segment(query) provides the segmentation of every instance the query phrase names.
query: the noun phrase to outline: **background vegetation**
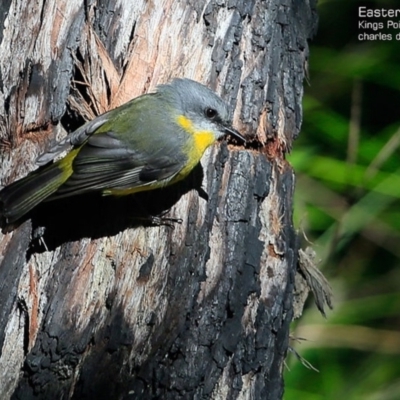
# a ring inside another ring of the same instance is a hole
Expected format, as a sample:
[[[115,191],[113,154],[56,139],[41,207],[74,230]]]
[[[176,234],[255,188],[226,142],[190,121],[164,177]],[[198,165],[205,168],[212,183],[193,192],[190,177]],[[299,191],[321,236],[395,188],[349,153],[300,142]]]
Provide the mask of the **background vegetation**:
[[[297,177],[295,212],[295,223],[299,230],[304,232],[321,260],[320,266],[333,287],[335,308],[325,321],[318,312],[311,298],[302,318],[293,324],[293,335],[308,339],[298,344],[293,343],[294,348],[320,372],[305,368],[294,356],[289,357],[285,379],[286,385],[285,400],[357,400],[379,400],[400,399],[400,153],[400,40],[396,40],[396,34],[400,35],[400,18],[369,19],[370,22],[383,22],[386,27],[388,19],[399,22],[399,29],[359,29],[358,7],[362,5],[371,8],[400,9],[399,0],[353,1],[320,1],[318,8],[320,20],[317,36],[311,44],[310,71],[310,85],[305,89],[304,106],[304,119],[302,132],[289,158],[296,171]],[[358,33],[392,33],[392,40],[359,41]],[[303,248],[309,244],[304,238]]]

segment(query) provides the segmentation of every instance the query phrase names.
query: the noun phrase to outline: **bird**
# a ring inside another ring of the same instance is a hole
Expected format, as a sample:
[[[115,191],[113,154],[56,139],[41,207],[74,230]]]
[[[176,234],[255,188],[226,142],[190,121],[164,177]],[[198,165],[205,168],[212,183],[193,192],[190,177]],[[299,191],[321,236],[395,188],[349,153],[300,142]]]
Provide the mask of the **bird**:
[[[224,136],[229,135],[245,144],[245,138],[233,127],[228,105],[214,92],[199,82],[185,78],[175,78],[169,83],[158,85],[154,92],[141,95],[114,109],[96,117],[65,137],[36,159],[38,168],[19,180],[3,188],[0,192],[0,219],[9,225],[17,221],[42,202],[93,192],[98,192],[104,195],[122,196],[160,188],[173,184],[185,178],[199,162],[206,149]]]

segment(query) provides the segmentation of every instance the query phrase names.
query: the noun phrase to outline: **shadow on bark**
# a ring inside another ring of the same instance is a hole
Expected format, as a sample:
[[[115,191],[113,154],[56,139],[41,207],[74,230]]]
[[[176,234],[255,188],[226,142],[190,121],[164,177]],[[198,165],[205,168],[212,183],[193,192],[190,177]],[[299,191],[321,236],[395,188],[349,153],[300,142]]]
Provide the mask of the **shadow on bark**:
[[[203,176],[203,170],[200,163],[185,180],[164,188],[122,197],[108,196],[102,196],[98,193],[72,197],[43,203],[26,215],[20,222],[21,224],[28,219],[32,219],[33,235],[30,248],[30,253],[40,253],[44,251],[52,251],[57,247],[64,243],[75,241],[85,238],[97,239],[103,237],[112,236],[128,228],[157,224],[153,217],[160,217],[160,224],[169,223],[168,219],[163,220],[163,216],[183,195],[191,190],[197,190],[201,197],[206,199],[207,195],[201,187]],[[171,226],[176,222],[172,221]]]

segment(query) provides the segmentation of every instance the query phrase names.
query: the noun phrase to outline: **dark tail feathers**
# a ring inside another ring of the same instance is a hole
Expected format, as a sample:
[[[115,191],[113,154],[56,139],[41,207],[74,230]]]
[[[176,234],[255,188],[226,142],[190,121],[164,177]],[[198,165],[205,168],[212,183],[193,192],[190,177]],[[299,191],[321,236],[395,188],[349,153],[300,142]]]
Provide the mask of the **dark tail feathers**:
[[[58,163],[55,163],[32,172],[24,178],[17,181],[6,187],[0,191],[0,223],[2,220],[7,224],[11,224],[19,219],[52,194],[68,179],[69,175]]]

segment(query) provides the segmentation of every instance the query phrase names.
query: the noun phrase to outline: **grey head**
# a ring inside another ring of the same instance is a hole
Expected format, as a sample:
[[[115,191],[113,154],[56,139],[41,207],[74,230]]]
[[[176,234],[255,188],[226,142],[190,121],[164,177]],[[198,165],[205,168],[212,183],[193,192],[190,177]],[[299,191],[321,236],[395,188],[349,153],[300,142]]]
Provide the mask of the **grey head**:
[[[189,79],[175,78],[171,83],[164,85],[159,85],[156,92],[165,94],[171,97],[180,113],[189,119],[194,125],[196,130],[202,130],[213,131],[218,139],[228,134],[238,139],[242,142],[245,142],[245,138],[232,128],[232,118],[231,118],[228,105],[215,93],[207,87],[195,81]]]

